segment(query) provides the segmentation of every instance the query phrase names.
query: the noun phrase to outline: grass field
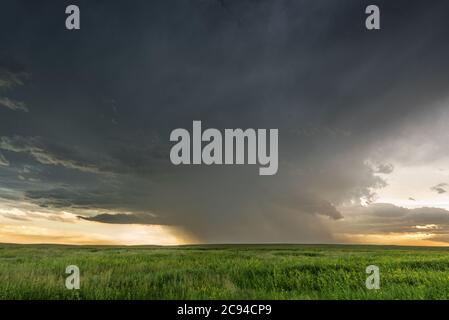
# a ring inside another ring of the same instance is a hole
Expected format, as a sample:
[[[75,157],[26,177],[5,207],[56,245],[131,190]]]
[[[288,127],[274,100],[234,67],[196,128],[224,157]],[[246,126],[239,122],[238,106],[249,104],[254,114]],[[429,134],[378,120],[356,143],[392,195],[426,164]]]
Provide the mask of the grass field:
[[[167,247],[77,247],[53,245],[0,245],[0,299],[449,299],[449,249],[437,248],[362,246],[287,245],[242,245]],[[69,265],[77,265],[81,273],[81,290],[67,290],[65,286],[65,268]],[[366,290],[366,267],[373,264],[380,268],[381,290]]]

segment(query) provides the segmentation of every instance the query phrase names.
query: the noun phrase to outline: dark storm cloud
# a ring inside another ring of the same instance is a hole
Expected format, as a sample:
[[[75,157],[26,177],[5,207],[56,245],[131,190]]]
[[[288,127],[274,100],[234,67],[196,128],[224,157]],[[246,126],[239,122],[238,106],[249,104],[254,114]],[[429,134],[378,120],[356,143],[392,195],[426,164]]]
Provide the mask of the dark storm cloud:
[[[382,14],[382,30],[368,33],[364,27],[366,1],[222,1],[191,0],[167,2],[161,1],[79,1],[82,14],[81,31],[64,30],[64,9],[68,3],[9,1],[6,10],[0,13],[0,37],[8,55],[22,61],[33,76],[28,86],[22,86],[18,74],[4,70],[1,82],[7,84],[11,101],[25,101],[30,113],[0,111],[0,147],[10,166],[2,166],[2,185],[21,191],[26,199],[44,207],[96,209],[130,213],[112,217],[107,214],[85,219],[103,222],[157,223],[178,226],[204,242],[264,241],[332,241],[332,232],[326,228],[326,220],[340,220],[344,216],[336,208],[347,201],[371,200],[375,189],[386,185],[377,174],[392,173],[393,166],[382,161],[384,154],[378,145],[399,135],[403,129],[432,118],[448,95],[447,86],[449,82],[447,1],[399,1],[378,1]],[[255,166],[209,167],[174,167],[169,160],[169,133],[177,127],[191,128],[192,120],[202,120],[205,128],[279,128],[279,173],[274,177],[260,177]],[[38,167],[34,177],[39,183],[16,181],[24,165]],[[24,23],[16,24],[16,16],[22,16]],[[375,158],[375,166],[365,160]]]
[[[155,219],[154,215],[146,213],[130,213],[128,214],[101,214],[91,217],[78,216],[80,217],[78,218],[90,221],[92,221],[113,224],[161,224],[161,222]]]
[[[25,71],[24,67],[10,61],[7,61],[5,57],[0,57],[2,60],[0,63],[0,88],[4,89],[5,88],[11,88],[15,86],[22,85],[24,84],[24,81],[30,77],[29,73]]]
[[[9,166],[9,161],[4,157],[2,153],[0,153],[0,166]]]
[[[20,136],[11,137],[0,137],[0,149],[13,152],[21,152],[30,154],[35,160],[42,164],[53,165],[59,165],[69,169],[73,169],[83,171],[85,172],[98,173],[99,169],[94,165],[84,164],[72,159],[65,159],[59,155],[48,151],[43,148],[41,139],[36,137],[29,137],[25,138]]]
[[[18,110],[28,112],[28,109],[23,102],[17,101],[12,100],[6,97],[0,97],[0,106],[2,106],[8,108],[12,110]]]
[[[0,107],[5,107],[11,110],[15,110],[27,112],[29,111],[24,102],[11,99],[3,95],[10,89],[14,88],[16,86],[23,85],[23,81],[29,77],[28,73],[25,72],[21,67],[12,65],[5,64],[0,61]]]

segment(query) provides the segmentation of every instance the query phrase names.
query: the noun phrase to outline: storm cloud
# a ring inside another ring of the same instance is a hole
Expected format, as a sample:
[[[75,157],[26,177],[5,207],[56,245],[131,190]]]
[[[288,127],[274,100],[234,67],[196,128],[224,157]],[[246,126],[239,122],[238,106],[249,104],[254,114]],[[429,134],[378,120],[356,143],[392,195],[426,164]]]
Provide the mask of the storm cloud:
[[[449,95],[449,26],[447,1],[377,1],[382,13],[382,30],[371,32],[365,29],[365,11],[368,1],[235,1],[191,0],[187,1],[95,1],[78,1],[82,14],[81,31],[64,30],[64,11],[67,1],[51,2],[8,1],[0,15],[0,35],[8,60],[27,67],[13,68],[10,62],[0,69],[0,89],[7,88],[8,99],[0,97],[0,116],[0,173],[2,186],[19,191],[25,200],[46,208],[68,209],[73,208],[107,213],[82,215],[82,219],[104,223],[157,224],[173,226],[201,242],[331,242],[335,240],[330,222],[343,222],[345,215],[339,208],[346,203],[372,203],[377,189],[387,186],[386,177],[396,169],[389,161],[393,157],[401,158],[394,143],[417,145],[409,133],[423,132],[418,127],[445,112]],[[174,166],[169,162],[170,132],[176,128],[191,128],[193,120],[201,120],[205,128],[279,128],[279,170],[275,176],[260,177],[255,166]],[[418,221],[421,214],[408,214],[389,206],[392,219],[406,218],[414,223],[432,224],[431,218]],[[430,215],[439,221],[446,218],[446,212]],[[14,17],[20,14],[26,23],[17,24]],[[22,78],[29,74],[33,75],[25,84]],[[35,179],[18,179],[19,175]],[[21,173],[26,165],[29,173]]]
[[[0,58],[0,107],[5,107],[11,110],[14,110],[27,112],[29,111],[24,102],[11,99],[6,96],[3,96],[3,94],[16,86],[24,85],[24,80],[28,78],[29,74],[24,71],[20,66],[8,65],[5,61],[1,61],[1,56]]]

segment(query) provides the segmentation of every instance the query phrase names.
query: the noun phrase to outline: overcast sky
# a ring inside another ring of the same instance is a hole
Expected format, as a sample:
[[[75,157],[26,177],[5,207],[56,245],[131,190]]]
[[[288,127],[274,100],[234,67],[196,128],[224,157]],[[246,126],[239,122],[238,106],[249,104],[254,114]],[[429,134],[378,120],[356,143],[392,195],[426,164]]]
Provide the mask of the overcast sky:
[[[449,245],[449,2],[445,0],[347,1],[315,0],[263,1],[197,0],[151,1],[76,1],[81,11],[81,31],[65,30],[65,8],[71,1],[31,1],[3,0],[0,17],[0,242],[23,242],[165,244],[199,242],[216,243],[221,242],[382,243],[436,245]],[[279,128],[279,170],[275,176],[259,176],[257,166],[174,166],[170,161],[170,132],[177,127],[191,130],[193,120],[201,120],[204,128]],[[381,9],[381,30],[369,31],[365,28],[365,7],[376,3]]]

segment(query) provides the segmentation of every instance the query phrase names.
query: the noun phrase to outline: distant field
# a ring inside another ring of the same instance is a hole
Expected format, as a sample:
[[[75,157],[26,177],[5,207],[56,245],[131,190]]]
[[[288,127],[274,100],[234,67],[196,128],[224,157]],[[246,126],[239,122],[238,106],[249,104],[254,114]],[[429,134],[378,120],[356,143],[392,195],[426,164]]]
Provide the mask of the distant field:
[[[285,245],[241,245],[170,247],[81,247],[42,245],[0,245],[0,299],[449,299],[449,249],[435,248],[360,246]],[[65,286],[65,268],[69,265],[78,265],[81,273],[81,290],[67,290]],[[381,290],[367,290],[365,286],[366,277],[365,268],[373,264],[381,268]]]

